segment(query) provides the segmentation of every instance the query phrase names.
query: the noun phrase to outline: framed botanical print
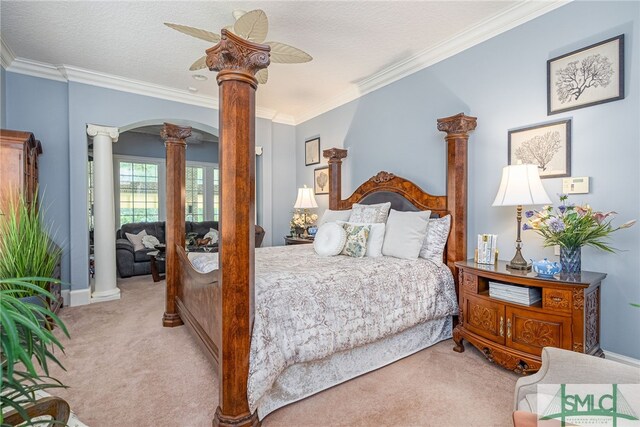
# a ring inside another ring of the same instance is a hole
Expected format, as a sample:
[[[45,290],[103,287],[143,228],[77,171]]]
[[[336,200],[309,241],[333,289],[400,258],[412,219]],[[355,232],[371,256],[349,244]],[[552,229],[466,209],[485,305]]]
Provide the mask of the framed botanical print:
[[[541,178],[566,177],[570,175],[571,119],[561,121],[536,125],[509,131],[508,136],[508,164],[538,164]]]
[[[314,192],[316,195],[329,194],[329,181],[330,183],[329,168],[327,167],[323,167],[321,168],[316,168],[314,171]]]
[[[320,136],[312,139],[305,141],[305,166],[313,165],[320,163]]]
[[[547,85],[548,115],[613,101],[624,99],[624,34],[617,36],[555,58],[547,61]]]

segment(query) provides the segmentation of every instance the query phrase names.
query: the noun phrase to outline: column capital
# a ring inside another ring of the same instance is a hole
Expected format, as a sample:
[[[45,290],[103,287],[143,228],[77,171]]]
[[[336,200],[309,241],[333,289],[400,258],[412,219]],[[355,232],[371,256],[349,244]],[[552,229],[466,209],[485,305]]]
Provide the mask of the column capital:
[[[165,145],[170,143],[177,144],[186,145],[186,140],[192,133],[192,127],[183,127],[173,124],[165,122],[160,134],[161,138],[165,141]]]
[[[219,85],[224,81],[229,80],[234,80],[246,82],[257,88],[257,81],[254,75],[261,69],[267,68],[270,63],[270,46],[254,43],[244,39],[222,28],[221,35],[221,41],[210,49],[206,50],[206,64],[211,71],[218,71],[217,81]]]
[[[465,115],[464,113],[460,113],[453,116],[437,119],[437,127],[439,131],[447,132],[448,136],[453,135],[469,136],[467,134],[476,128],[477,122],[477,118]]]
[[[118,141],[119,133],[119,129],[115,127],[99,126],[101,125],[87,124],[87,134],[92,138],[98,135],[104,135],[110,137],[114,143]]]

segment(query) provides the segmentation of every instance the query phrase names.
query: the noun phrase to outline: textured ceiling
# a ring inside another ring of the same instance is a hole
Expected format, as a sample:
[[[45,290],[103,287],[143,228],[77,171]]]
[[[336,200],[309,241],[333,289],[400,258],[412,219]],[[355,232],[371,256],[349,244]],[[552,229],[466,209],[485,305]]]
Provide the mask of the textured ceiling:
[[[269,18],[270,29],[267,39],[286,43],[304,50],[315,58],[312,62],[304,64],[274,64],[269,67],[269,83],[259,88],[257,98],[258,106],[293,115],[328,101],[346,91],[355,83],[451,38],[468,28],[483,22],[522,2],[512,1],[374,1],[200,2],[108,2],[86,1],[57,2],[1,1],[1,26],[2,38],[18,57],[59,65],[68,65],[184,90],[190,86],[197,88],[199,94],[218,96],[213,72],[201,70],[210,77],[208,81],[195,81],[187,68],[210,46],[207,42],[189,37],[163,26],[163,21],[193,26],[219,33],[220,28],[233,22],[231,12],[235,9],[249,10],[262,8]]]

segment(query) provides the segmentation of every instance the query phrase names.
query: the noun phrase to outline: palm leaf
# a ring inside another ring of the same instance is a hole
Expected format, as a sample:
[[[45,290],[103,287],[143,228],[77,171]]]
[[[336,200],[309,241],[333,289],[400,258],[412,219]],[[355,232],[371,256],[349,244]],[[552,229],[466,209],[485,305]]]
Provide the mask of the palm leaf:
[[[191,71],[195,71],[207,68],[206,61],[206,56],[202,56],[202,57],[198,59],[190,66],[189,70]]]
[[[218,43],[221,39],[219,35],[208,31],[188,26],[178,24],[168,23],[163,23],[168,27],[187,35],[203,40],[213,43]]]
[[[268,79],[268,70],[269,69],[265,68],[260,70],[255,74],[255,76],[259,84],[266,84]]]
[[[303,63],[311,61],[312,57],[304,51],[280,42],[266,42],[265,44],[271,47],[270,56],[271,62],[278,63]]]
[[[258,9],[246,13],[239,17],[233,27],[235,34],[247,40],[257,43],[262,43],[266,38],[268,31],[268,19],[264,11]]]

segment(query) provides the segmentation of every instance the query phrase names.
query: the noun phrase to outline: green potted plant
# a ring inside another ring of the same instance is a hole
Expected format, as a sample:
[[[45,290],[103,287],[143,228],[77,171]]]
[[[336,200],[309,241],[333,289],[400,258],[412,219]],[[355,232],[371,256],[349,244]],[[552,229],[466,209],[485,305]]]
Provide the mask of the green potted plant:
[[[11,197],[8,208],[0,219],[0,279],[6,279],[18,277],[53,277],[61,254],[60,248],[54,245],[50,237],[52,235],[51,228],[45,225],[42,216],[42,211],[37,207],[35,202],[29,205],[22,197]],[[32,297],[39,294],[31,288],[21,287],[17,297]],[[33,281],[33,285],[50,290],[51,282]],[[0,286],[4,288],[11,287],[11,283]]]
[[[560,205],[554,210],[552,206],[545,206],[541,211],[526,211],[525,216],[530,220],[522,226],[524,230],[533,230],[543,237],[545,247],[559,245],[560,249],[560,262],[563,273],[579,273],[581,269],[581,247],[587,245],[609,252],[614,252],[613,248],[609,245],[606,239],[613,232],[630,227],[635,224],[636,220],[629,221],[617,227],[612,226],[611,221],[616,212],[601,212],[593,210],[589,205],[578,206],[567,203],[568,195],[560,195]]]
[[[55,324],[68,338],[69,335],[65,325],[47,306],[24,300],[19,296],[29,293],[44,301],[53,296],[43,288],[43,283],[56,282],[56,279],[37,277],[18,278],[0,279],[0,337],[1,345],[0,362],[2,373],[0,381],[0,401],[2,409],[0,413],[0,424],[8,423],[15,426],[16,422],[27,421],[27,425],[31,425],[31,418],[42,414],[38,412],[38,400],[37,391],[53,388],[65,387],[61,382],[49,376],[49,364],[54,363],[65,369],[53,353],[56,347],[64,353],[64,347],[52,331]],[[66,424],[68,413],[56,420],[56,424]]]

